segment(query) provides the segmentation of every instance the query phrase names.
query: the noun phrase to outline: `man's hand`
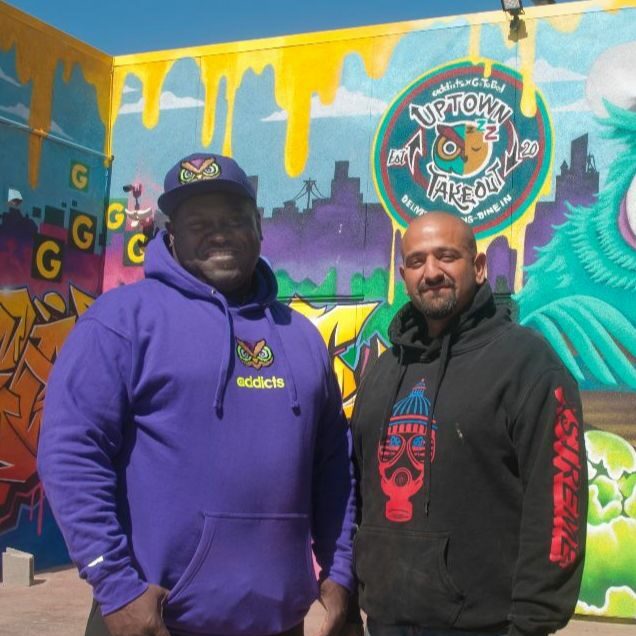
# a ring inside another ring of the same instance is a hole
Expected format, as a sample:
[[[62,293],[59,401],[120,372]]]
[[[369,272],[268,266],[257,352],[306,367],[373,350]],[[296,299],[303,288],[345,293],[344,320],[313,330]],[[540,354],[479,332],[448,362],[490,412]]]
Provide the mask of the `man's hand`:
[[[147,590],[140,596],[117,611],[103,617],[111,636],[171,636],[162,620],[162,605],[170,591],[159,586],[150,584]]]
[[[326,614],[317,636],[339,636],[340,630],[344,627],[347,615],[349,596],[348,590],[342,586],[327,578],[320,584],[320,601],[326,610]]]

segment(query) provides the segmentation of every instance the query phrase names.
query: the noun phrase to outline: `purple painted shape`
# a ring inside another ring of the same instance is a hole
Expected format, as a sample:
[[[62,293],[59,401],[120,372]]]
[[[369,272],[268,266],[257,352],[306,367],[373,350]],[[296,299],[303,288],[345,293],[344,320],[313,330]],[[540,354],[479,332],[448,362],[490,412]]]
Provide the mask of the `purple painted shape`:
[[[37,224],[31,219],[26,216],[17,208],[9,208],[8,211],[0,216],[0,236],[10,236],[14,238],[19,238],[27,240],[32,240],[38,229]]]
[[[552,237],[554,232],[554,227],[565,222],[567,210],[566,203],[577,206],[587,206],[594,203],[595,197],[599,190],[599,174],[595,167],[594,159],[592,155],[588,153],[588,133],[572,140],[571,147],[570,166],[564,159],[560,169],[560,173],[556,178],[555,197],[553,201],[542,201],[537,203],[534,221],[527,228],[525,245],[524,264],[526,268],[537,260],[537,252],[535,248],[546,245]]]
[[[502,286],[500,282],[497,286],[497,280],[503,277],[506,281],[508,291],[514,289],[515,270],[516,266],[517,256],[516,250],[510,249],[507,238],[503,235],[497,237],[489,246],[486,253],[487,259],[487,271],[488,279],[493,288]]]
[[[316,283],[322,282],[330,268],[335,267],[337,271],[337,294],[347,294],[350,290],[350,281],[353,274],[362,273],[367,277],[376,268],[389,268],[390,261],[392,228],[391,222],[380,204],[364,203],[360,187],[360,179],[348,176],[349,163],[345,161],[336,161],[330,197],[313,200],[310,208],[301,212],[294,201],[286,201],[282,207],[274,208],[272,218],[263,218],[263,253],[272,263],[274,270],[285,270],[294,281],[309,279]]]

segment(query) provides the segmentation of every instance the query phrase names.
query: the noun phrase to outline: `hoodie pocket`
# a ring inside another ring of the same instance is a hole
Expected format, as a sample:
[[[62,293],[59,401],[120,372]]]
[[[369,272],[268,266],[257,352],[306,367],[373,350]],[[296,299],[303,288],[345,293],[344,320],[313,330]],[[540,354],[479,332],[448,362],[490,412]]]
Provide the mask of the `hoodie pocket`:
[[[283,631],[301,622],[308,609],[317,596],[318,586],[313,570],[308,516],[299,514],[276,514],[254,515],[228,514],[204,514],[204,524],[201,537],[192,559],[170,593],[165,608],[165,621],[169,627],[193,633],[234,635],[239,634],[270,634]]]
[[[400,531],[384,528],[361,526],[355,538],[354,548],[356,573],[360,584],[360,605],[372,619],[385,624],[407,623],[434,628],[454,626],[463,606],[464,596],[451,579],[446,564],[446,552],[448,544],[448,533],[427,533]]]

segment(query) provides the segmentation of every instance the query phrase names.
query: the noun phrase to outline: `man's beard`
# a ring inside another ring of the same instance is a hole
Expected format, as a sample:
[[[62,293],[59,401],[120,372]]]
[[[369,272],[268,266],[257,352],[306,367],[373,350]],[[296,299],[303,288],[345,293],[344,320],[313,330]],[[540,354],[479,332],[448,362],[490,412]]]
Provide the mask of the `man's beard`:
[[[455,288],[446,288],[450,293],[443,296],[434,296],[431,298],[427,298],[421,293],[413,297],[412,301],[415,306],[427,319],[438,320],[446,318],[453,314],[457,305],[457,298]]]

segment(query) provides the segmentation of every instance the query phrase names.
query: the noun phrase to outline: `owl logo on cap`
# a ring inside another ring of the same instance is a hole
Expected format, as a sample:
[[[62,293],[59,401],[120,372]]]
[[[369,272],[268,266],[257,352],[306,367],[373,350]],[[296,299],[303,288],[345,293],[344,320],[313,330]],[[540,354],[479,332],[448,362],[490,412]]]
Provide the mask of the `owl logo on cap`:
[[[197,159],[185,160],[181,162],[180,170],[178,178],[180,183],[184,185],[204,180],[217,179],[221,174],[221,169],[214,157],[206,157],[201,159]]]

